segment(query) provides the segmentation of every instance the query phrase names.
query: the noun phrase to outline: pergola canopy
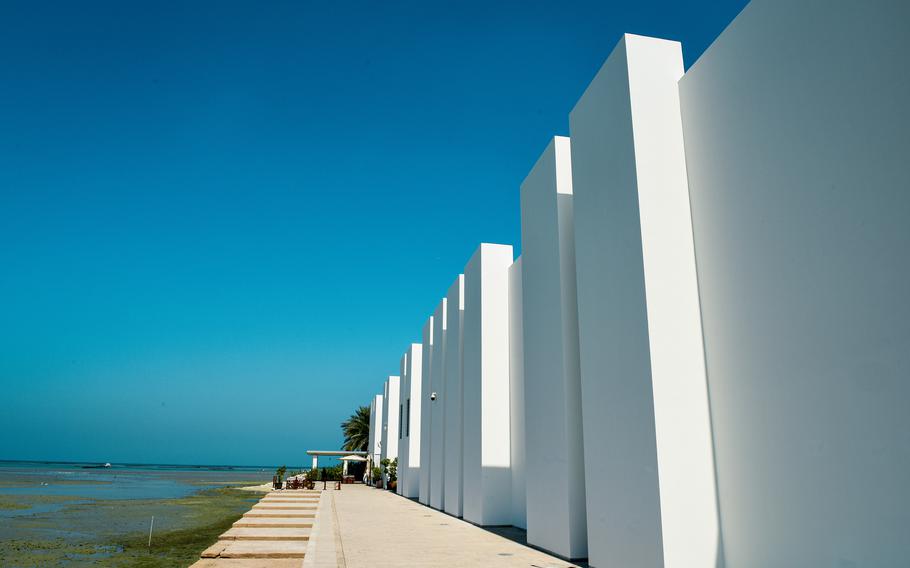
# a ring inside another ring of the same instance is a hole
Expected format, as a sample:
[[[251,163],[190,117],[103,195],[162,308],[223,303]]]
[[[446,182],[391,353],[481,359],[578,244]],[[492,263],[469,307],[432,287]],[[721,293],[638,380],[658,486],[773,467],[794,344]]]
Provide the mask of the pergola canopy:
[[[357,455],[350,455],[340,458],[342,462],[343,461],[358,462],[363,462],[367,461],[367,458]]]

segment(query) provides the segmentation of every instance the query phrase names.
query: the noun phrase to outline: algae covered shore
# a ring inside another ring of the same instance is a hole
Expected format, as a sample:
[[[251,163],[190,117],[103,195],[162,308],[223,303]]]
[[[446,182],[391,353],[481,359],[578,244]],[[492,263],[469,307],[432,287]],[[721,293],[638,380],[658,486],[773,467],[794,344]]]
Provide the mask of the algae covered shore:
[[[57,566],[165,567],[188,566],[256,501],[256,495],[238,489],[221,488],[204,490],[191,496],[177,499],[63,502],[63,507],[54,511],[4,520],[11,525],[10,535],[0,540],[0,557],[6,567]],[[158,528],[153,531],[150,548],[148,544],[148,532],[152,515]],[[59,503],[59,497],[39,500],[45,503]]]
[[[50,483],[36,487],[20,480],[0,479],[0,557],[4,568],[24,568],[52,566],[69,567],[95,566],[104,567],[171,567],[188,566],[197,560],[200,553],[256,502],[260,495],[238,487],[263,483],[260,477],[235,475],[224,481],[197,474],[169,474],[162,476],[168,483],[180,483],[182,496],[151,498],[104,498],[105,493],[91,492],[92,484],[87,482],[56,485]],[[152,487],[161,482],[162,475],[151,473],[146,484]],[[149,529],[153,516],[155,523],[149,548]],[[117,477],[111,477],[110,483],[121,483]],[[64,494],[54,494],[62,487],[66,488]],[[131,473],[133,483],[137,474]]]

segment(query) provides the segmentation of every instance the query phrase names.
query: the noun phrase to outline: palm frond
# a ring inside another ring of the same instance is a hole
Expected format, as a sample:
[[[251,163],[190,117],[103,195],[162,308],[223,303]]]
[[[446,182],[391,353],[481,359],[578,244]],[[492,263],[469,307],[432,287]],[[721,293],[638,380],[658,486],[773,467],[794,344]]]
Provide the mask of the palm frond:
[[[370,427],[371,419],[370,406],[359,406],[350,417],[341,424],[344,437],[343,451],[367,451],[369,443]]]

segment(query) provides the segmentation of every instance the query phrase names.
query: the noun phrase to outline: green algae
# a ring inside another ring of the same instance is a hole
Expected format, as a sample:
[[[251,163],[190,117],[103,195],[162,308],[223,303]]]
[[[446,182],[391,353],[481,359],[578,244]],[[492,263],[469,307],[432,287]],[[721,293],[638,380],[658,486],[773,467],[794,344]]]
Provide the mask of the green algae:
[[[86,500],[71,502],[61,501],[63,508],[52,513],[42,513],[7,519],[0,528],[0,554],[4,567],[60,566],[65,567],[97,566],[104,568],[149,568],[187,566],[197,560],[201,552],[216,541],[219,536],[258,500],[258,494],[231,488],[216,488],[201,491],[183,498],[154,500]],[[147,544],[152,515],[155,519],[150,548]]]
[[[0,510],[19,510],[28,509],[32,506],[19,501],[0,496]]]

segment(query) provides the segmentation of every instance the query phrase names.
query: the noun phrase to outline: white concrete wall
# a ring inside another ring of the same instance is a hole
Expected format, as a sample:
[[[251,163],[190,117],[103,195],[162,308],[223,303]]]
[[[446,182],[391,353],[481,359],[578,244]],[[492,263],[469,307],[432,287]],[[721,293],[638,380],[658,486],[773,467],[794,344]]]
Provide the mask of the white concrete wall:
[[[389,395],[390,387],[389,382],[387,379],[383,384],[382,417],[380,435],[380,461],[376,465],[380,465],[382,460],[387,458],[387,446],[389,442],[387,433],[389,424],[388,425],[389,413]]]
[[[720,555],[709,417],[677,81],[684,71],[679,43],[626,34],[583,95],[570,117],[575,220],[581,372],[590,564],[597,566],[716,566]]]
[[[512,247],[507,245],[481,244],[465,268],[465,298],[463,344],[463,387],[464,397],[463,420],[464,445],[463,466],[463,517],[470,522],[481,525],[510,525],[512,516],[511,506],[509,368],[509,268],[512,263]]]
[[[375,395],[371,403],[371,419],[369,445],[372,459],[374,465],[378,465],[381,458],[381,439],[383,407],[383,403],[384,399],[383,395]]]
[[[404,449],[407,455],[407,465],[405,472],[404,482],[398,484],[402,487],[401,494],[406,497],[413,498],[418,496],[419,492],[421,461],[420,434],[422,371],[422,344],[412,343],[408,349],[405,363],[406,367],[407,384],[406,397],[404,401],[405,418],[403,424],[405,431],[402,437]],[[399,479],[401,479],[403,468],[399,464]]]
[[[910,404],[910,252],[910,65],[910,3],[894,1],[861,2],[806,0],[799,2],[754,0],[681,79],[680,88],[713,423],[723,544],[728,568],[781,566],[902,567],[910,563]]]
[[[421,412],[420,419],[417,425],[420,433],[420,454],[422,458],[419,476],[419,488],[418,499],[421,504],[429,505],[431,476],[431,434],[432,408],[430,402],[433,350],[433,318],[431,315],[423,327],[422,338],[421,397]]]
[[[463,332],[464,276],[459,275],[449,289],[447,295],[447,327],[445,343],[445,371],[446,377],[445,418],[445,445],[444,482],[445,486],[444,511],[457,517],[462,517],[463,497],[463,431],[463,374],[462,370],[463,350]]]
[[[520,256],[509,269],[509,322],[510,346],[510,442],[512,505],[512,525],[527,529],[526,461],[525,410],[525,387],[523,353],[522,308],[523,304],[522,287],[522,261]]]
[[[382,459],[393,460],[398,457],[399,401],[400,376],[390,376],[384,385],[386,385],[383,403],[383,413],[384,421],[386,425],[383,431],[382,454]]]
[[[400,495],[404,494],[404,489],[408,472],[408,449],[409,437],[405,435],[406,430],[407,414],[406,402],[409,397],[410,389],[408,375],[408,351],[405,351],[400,360],[399,403],[399,411],[401,419],[398,440],[398,456],[399,460],[398,469],[398,482],[396,488],[396,492]]]
[[[547,471],[547,475],[532,475],[527,478],[528,543],[567,558],[587,558],[587,533],[578,338],[578,311],[576,294],[573,197],[570,140],[565,137],[556,137],[549,144],[521,186],[522,278],[523,310],[525,405],[527,420],[527,437],[535,442],[527,447],[527,469],[533,472]]]
[[[433,337],[434,341],[433,356],[431,363],[431,372],[430,389],[431,393],[436,393],[436,400],[428,402],[432,408],[430,423],[430,506],[440,510],[444,509],[445,440],[445,399],[446,395],[445,358],[447,323],[447,299],[443,298],[434,312],[433,319]]]

